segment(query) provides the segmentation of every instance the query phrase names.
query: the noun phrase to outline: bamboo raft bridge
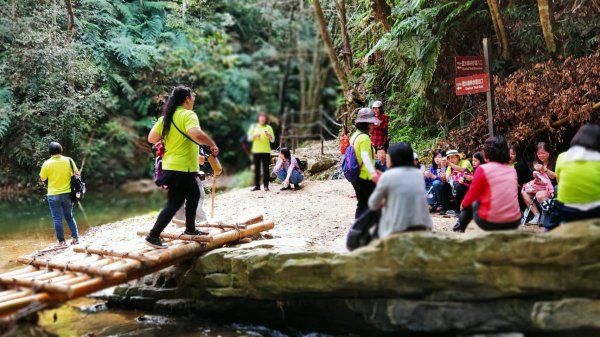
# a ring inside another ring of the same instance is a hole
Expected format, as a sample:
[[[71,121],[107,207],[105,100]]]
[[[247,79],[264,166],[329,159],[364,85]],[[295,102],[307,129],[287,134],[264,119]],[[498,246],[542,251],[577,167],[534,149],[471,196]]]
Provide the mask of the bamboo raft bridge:
[[[206,252],[274,228],[273,221],[265,221],[261,215],[235,224],[211,223],[206,222],[198,224],[197,227],[211,233],[204,236],[197,236],[162,233],[161,236],[168,249],[158,249],[139,244],[132,244],[130,250],[125,251],[77,245],[72,250],[76,253],[66,257],[58,257],[46,259],[27,256],[21,257],[17,261],[28,266],[0,275],[0,324],[8,324],[25,315],[58,305],[69,300],[80,297],[148,275]],[[147,235],[147,232],[139,231],[138,236]]]

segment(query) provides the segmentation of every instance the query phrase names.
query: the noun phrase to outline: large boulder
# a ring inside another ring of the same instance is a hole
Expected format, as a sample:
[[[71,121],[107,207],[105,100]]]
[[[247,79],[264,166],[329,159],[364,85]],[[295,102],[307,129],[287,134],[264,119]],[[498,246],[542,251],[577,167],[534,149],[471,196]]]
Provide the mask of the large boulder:
[[[564,225],[547,234],[535,234],[517,231],[454,233],[414,232],[393,235],[350,253],[341,254],[317,249],[304,239],[279,239],[256,241],[245,245],[218,249],[201,256],[174,282],[178,287],[171,289],[155,289],[151,287],[137,287],[126,295],[166,299],[182,298],[206,301],[226,301],[243,299],[279,303],[296,308],[300,315],[314,315],[316,306],[335,302],[340,311],[333,310],[329,314],[339,320],[350,311],[363,318],[361,323],[374,327],[379,331],[411,331],[428,332],[451,331],[573,331],[582,329],[600,332],[600,262],[600,219]],[[188,308],[200,308],[189,303]]]
[[[315,174],[327,170],[337,164],[336,160],[330,157],[324,156],[322,156],[317,158],[308,160],[308,172],[312,174]]]

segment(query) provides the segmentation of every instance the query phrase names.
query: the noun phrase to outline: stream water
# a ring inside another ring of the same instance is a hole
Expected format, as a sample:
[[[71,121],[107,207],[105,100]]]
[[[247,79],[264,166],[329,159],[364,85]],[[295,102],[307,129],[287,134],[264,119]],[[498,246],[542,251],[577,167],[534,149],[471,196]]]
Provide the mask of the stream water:
[[[103,301],[90,298],[80,298],[66,303],[59,308],[46,310],[40,313],[39,326],[48,332],[61,336],[134,336],[138,337],[169,336],[177,337],[182,336],[224,337],[247,336],[283,337],[288,336],[324,336],[318,333],[305,333],[284,327],[275,328],[258,325],[238,324],[234,322],[217,323],[191,316],[177,316],[157,315],[153,313],[136,310],[107,309]],[[56,242],[49,209],[44,199],[38,198],[22,201],[0,202],[0,250],[2,254],[0,260],[0,273],[20,266],[16,261],[19,256],[44,248]],[[165,201],[165,196],[160,192],[148,195],[126,195],[114,193],[107,193],[87,195],[83,202],[84,212],[78,208],[74,212],[80,233],[85,233],[90,227],[134,216],[158,211]],[[65,238],[71,237],[65,224]]]

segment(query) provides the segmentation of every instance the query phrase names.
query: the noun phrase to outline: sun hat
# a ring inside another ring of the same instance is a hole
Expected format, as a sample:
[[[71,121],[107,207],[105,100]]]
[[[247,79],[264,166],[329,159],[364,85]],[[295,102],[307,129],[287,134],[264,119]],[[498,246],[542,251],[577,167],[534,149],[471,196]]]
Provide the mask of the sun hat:
[[[358,111],[355,123],[363,123],[380,124],[380,119],[376,118],[374,112],[369,108],[362,108]]]
[[[381,107],[383,105],[382,101],[381,101],[378,100],[374,102],[372,106],[373,108],[377,107]]]
[[[456,150],[451,149],[453,150],[448,150],[446,153],[446,158],[450,157],[451,156],[459,156],[460,158],[459,152]]]

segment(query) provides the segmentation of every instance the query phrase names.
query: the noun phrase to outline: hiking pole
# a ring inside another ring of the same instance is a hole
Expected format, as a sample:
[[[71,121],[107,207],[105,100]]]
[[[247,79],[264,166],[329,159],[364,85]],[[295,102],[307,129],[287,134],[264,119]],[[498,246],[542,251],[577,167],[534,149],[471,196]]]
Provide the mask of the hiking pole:
[[[211,199],[211,219],[214,219],[214,205],[216,186],[216,176],[217,175],[213,174],[212,184]]]

